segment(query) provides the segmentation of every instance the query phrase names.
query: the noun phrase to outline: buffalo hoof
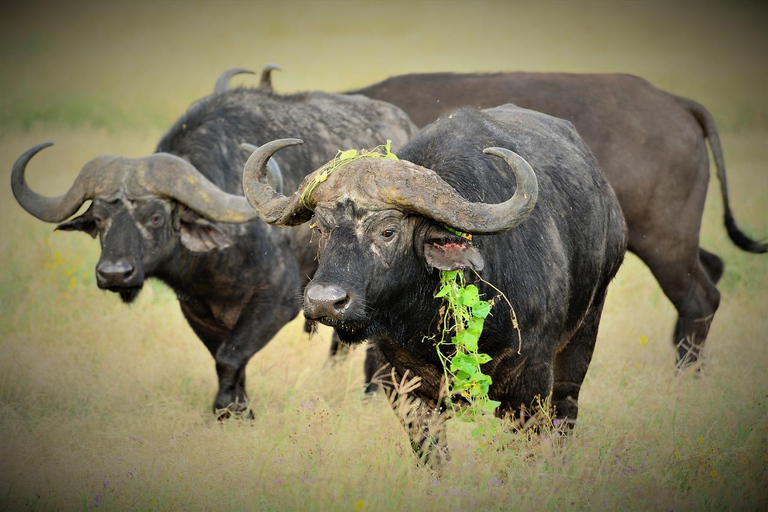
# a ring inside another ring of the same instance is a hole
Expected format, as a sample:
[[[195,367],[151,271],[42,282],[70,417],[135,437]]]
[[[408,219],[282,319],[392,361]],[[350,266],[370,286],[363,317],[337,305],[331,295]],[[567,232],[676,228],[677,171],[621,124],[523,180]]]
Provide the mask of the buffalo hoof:
[[[675,376],[680,377],[690,375],[695,378],[700,378],[705,368],[705,362],[701,359],[684,358],[682,359],[677,359],[675,369]]]
[[[217,420],[222,421],[230,419],[244,419],[251,420],[255,419],[253,412],[248,403],[235,402],[223,408],[218,408],[214,407],[214,414]]]
[[[704,367],[704,361],[702,355],[702,347],[699,345],[688,344],[683,341],[677,345],[677,356],[675,368],[676,370],[676,375],[679,375],[691,372],[695,375],[700,374]]]

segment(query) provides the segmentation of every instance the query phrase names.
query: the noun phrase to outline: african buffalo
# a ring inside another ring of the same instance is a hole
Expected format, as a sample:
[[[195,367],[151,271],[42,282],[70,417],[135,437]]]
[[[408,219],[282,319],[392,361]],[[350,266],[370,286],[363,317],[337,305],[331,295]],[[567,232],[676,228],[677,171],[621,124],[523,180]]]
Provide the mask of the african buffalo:
[[[56,230],[79,230],[100,238],[102,253],[95,272],[99,288],[118,293],[124,302],[133,302],[148,277],[155,277],[174,289],[186,320],[214,357],[220,386],[213,408],[223,415],[246,410],[245,367],[250,358],[300,311],[300,291],[316,268],[316,244],[309,244],[311,229],[279,230],[261,222],[242,195],[242,168],[248,154],[239,148],[242,141],[265,141],[299,133],[308,143],[303,149],[280,157],[280,171],[271,164],[272,178],[293,190],[303,177],[342,148],[352,145],[377,145],[389,139],[401,146],[416,129],[399,108],[369,98],[314,92],[285,95],[273,94],[268,87],[228,89],[229,77],[248,70],[236,69],[223,72],[213,94],[197,102],[166,132],[153,155],[137,158],[99,156],[85,164],[70,190],[61,197],[42,197],[25,184],[24,174],[28,161],[49,143],[38,145],[25,152],[14,164],[11,181],[14,195],[22,208],[42,221],[58,223],[72,216],[87,199],[93,202],[84,214],[59,225]]]
[[[724,160],[717,130],[709,112],[697,102],[659,90],[641,78],[622,74],[583,74],[510,72],[482,74],[425,73],[395,76],[370,86],[348,92],[386,101],[401,107],[421,127],[461,105],[485,108],[511,103],[571,121],[591,149],[619,199],[629,230],[629,249],[645,262],[678,312],[679,317],[673,337],[679,366],[698,361],[720,298],[716,284],[722,275],[724,265],[719,257],[699,247],[699,233],[709,177],[709,166],[705,138],[709,141],[714,157],[724,205],[725,226],[732,241],[743,250],[764,254],[768,246],[751,240],[737,227],[729,206]]]
[[[479,350],[493,357],[482,369],[493,378],[489,397],[500,402],[499,415],[515,414],[538,396],[552,395],[557,417],[572,423],[577,417],[579,391],[591,358],[608,285],[621,264],[626,248],[626,229],[618,201],[588,149],[569,122],[511,105],[486,110],[460,109],[424,128],[398,153],[401,160],[360,158],[331,174],[313,172],[289,198],[273,190],[266,180],[266,161],[279,149],[300,143],[296,138],[266,143],[248,159],[244,172],[244,193],[264,221],[277,226],[295,226],[313,219],[319,235],[319,267],[304,292],[304,317],[334,327],[344,343],[370,342],[380,361],[392,365],[399,380],[408,372],[422,379],[415,393],[426,414],[413,420],[418,426],[412,444],[420,457],[431,452],[430,436],[440,436],[440,432],[429,432],[428,413],[441,407],[439,394],[444,373],[434,342],[439,333],[441,300],[436,298],[440,270],[464,269],[466,282],[475,283],[486,297],[496,297],[496,286],[512,303],[523,335],[520,348],[507,304],[498,300],[479,339]],[[474,235],[472,242],[456,234],[456,230]]]

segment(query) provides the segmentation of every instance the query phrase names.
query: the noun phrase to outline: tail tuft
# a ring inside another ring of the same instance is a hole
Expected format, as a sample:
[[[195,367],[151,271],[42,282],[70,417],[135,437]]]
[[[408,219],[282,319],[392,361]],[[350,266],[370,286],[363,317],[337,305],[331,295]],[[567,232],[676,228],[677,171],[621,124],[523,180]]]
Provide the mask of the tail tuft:
[[[768,252],[768,244],[753,240],[742,232],[737,226],[733,217],[728,210],[725,217],[725,226],[730,239],[732,240],[735,245],[744,250],[753,253],[764,253]]]
[[[704,106],[693,100],[679,96],[673,95],[677,102],[692,114],[699,124],[709,142],[715,162],[724,206],[724,222],[729,237],[738,248],[753,253],[768,253],[768,245],[751,239],[742,231],[737,226],[730,207],[728,195],[724,158],[718,132],[713,119],[711,115]]]

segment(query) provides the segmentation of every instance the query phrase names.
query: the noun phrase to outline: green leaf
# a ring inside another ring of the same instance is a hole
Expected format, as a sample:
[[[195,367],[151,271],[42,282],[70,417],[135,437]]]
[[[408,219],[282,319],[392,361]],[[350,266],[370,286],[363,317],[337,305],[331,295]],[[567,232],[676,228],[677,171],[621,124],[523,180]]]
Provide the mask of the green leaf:
[[[384,157],[388,159],[399,160],[397,156],[393,153],[391,151],[391,140],[387,140],[387,142],[385,146],[385,153]]]
[[[436,298],[440,298],[444,297],[450,293],[451,289],[451,284],[447,284],[441,288],[435,296]]]
[[[467,306],[472,307],[480,301],[479,296],[479,292],[476,286],[470,284],[461,290],[459,303]]]
[[[339,157],[339,161],[343,161],[353,157],[357,155],[357,150],[353,149],[349,149],[340,153]]]
[[[485,374],[479,370],[477,370],[469,377],[474,381],[481,385],[484,384],[491,385],[491,376]]]
[[[466,329],[458,333],[454,338],[454,342],[456,345],[464,348],[468,351],[473,352],[477,350],[478,346],[478,341],[480,336],[479,332],[474,331]]]
[[[480,301],[475,305],[473,306],[472,313],[474,317],[481,318],[486,318],[490,313],[492,306],[489,301]]]
[[[474,334],[479,338],[482,333],[484,324],[484,319],[476,317],[471,317],[468,322],[467,329]]]
[[[450,368],[451,372],[455,373],[459,371],[463,371],[467,373],[467,378],[477,371],[477,365],[473,357],[463,353],[457,353],[452,357]]]
[[[482,410],[487,412],[492,413],[500,406],[501,402],[499,401],[489,399],[483,403],[482,406]]]
[[[475,355],[475,359],[478,364],[479,365],[484,364],[488,362],[492,359],[490,355],[484,353],[480,353]]]
[[[458,275],[459,271],[458,270],[455,270],[451,271],[442,271],[441,274],[442,277],[445,282],[451,281],[455,281]]]
[[[458,373],[453,383],[452,390],[455,392],[460,392],[470,387],[472,382],[468,380],[469,374],[463,371]],[[466,376],[466,378],[460,378],[460,376]]]
[[[486,375],[479,371],[477,371],[470,376],[470,379],[482,388],[486,393],[491,383],[491,379],[490,376]]]

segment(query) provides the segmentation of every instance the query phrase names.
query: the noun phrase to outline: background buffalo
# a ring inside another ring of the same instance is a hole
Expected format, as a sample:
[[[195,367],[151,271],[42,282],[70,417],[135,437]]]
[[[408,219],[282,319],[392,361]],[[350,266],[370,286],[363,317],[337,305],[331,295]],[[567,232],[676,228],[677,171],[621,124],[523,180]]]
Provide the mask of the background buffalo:
[[[720,294],[716,286],[724,271],[724,263],[719,257],[700,246],[699,233],[710,173],[707,142],[711,151],[723,201],[725,227],[730,238],[741,249],[755,253],[766,253],[768,245],[752,240],[738,228],[730,205],[724,156],[715,122],[706,108],[698,102],[659,90],[641,78],[624,74],[589,74],[508,72],[483,74],[427,73],[395,76],[369,86],[347,92],[385,101],[403,108],[418,126],[423,126],[459,107],[470,105],[477,108],[488,108],[508,102],[571,121],[592,150],[618,197],[629,228],[629,248],[646,263],[679,315],[672,339],[679,368],[698,362],[720,301]]]

